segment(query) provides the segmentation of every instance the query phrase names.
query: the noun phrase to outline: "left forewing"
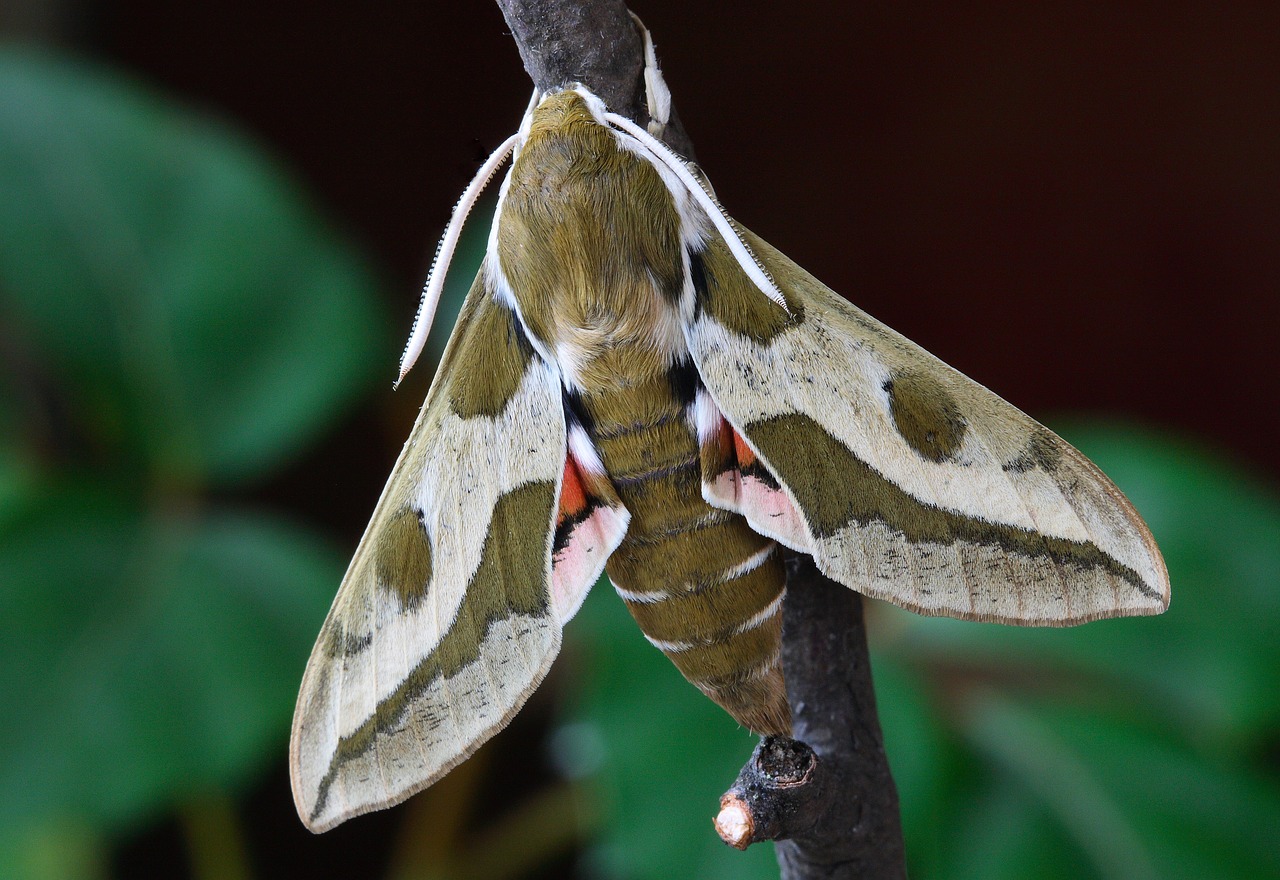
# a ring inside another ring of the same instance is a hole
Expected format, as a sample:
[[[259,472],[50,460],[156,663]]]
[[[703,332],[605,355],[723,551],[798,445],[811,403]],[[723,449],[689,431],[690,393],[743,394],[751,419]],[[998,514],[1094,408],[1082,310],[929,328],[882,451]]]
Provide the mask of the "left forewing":
[[[813,556],[825,574],[857,590],[924,613],[1015,623],[1064,625],[1109,616],[1159,613],[1168,604],[1168,575],[1149,531],[1119,490],[1074,448],[1020,411],[841,299],[769,245],[744,230],[745,237],[784,293],[789,310],[773,305],[747,278],[719,238],[712,238],[694,274],[698,308],[687,330],[690,350],[715,407],[726,419],[719,436],[720,455],[704,456],[704,493],[710,502],[741,511],[757,529]]]
[[[428,398],[342,584],[308,663],[296,709],[291,746],[291,775],[298,812],[312,831],[323,831],[352,816],[394,804],[432,783],[504,726],[544,676],[560,645],[561,623],[552,593],[552,550],[566,445],[558,375],[529,349],[511,312],[489,299],[478,278]]]

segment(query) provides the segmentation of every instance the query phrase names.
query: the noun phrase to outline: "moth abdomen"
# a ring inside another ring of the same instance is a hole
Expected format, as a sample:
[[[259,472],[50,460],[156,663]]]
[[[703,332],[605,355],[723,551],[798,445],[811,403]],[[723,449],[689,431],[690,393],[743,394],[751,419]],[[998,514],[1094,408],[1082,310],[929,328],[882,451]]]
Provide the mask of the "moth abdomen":
[[[665,653],[689,680],[750,729],[765,733],[788,733],[791,724],[778,659],[781,633],[780,607],[786,578],[773,542],[753,531],[742,516],[708,505],[702,494],[703,470],[696,432],[687,415],[697,376],[677,365],[666,374],[579,396],[593,430],[593,440],[607,474],[631,518],[625,537],[605,565],[612,581],[648,640]]]

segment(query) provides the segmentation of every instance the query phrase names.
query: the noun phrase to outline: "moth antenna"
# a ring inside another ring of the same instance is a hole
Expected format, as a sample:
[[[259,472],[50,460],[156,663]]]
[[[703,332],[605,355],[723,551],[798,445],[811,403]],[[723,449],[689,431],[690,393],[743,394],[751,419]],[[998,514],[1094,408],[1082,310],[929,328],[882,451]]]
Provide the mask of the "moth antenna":
[[[655,46],[650,32],[635,13],[631,12],[631,18],[642,34],[645,63],[644,74],[647,110],[651,120],[647,130],[656,138],[660,138],[664,129],[670,120],[671,102],[671,94],[658,65]]]
[[[532,122],[534,112],[545,96],[545,93],[536,88],[532,92],[531,98],[521,122],[517,135],[518,140],[515,152],[518,157],[519,152],[519,146],[527,140]]]
[[[769,273],[737,231],[734,223],[717,201],[707,185],[691,171],[687,163],[666,145],[629,119],[616,113],[607,112],[602,115],[606,121],[631,135],[652,153],[654,157],[675,174],[707,214],[725,241],[737,262],[760,290],[790,315],[784,296]]]
[[[400,362],[399,375],[392,388],[398,387],[415,363],[424,348],[442,292],[446,275],[458,243],[465,220],[486,186],[514,149],[519,139],[519,134],[510,137],[485,161],[454,207],[448,226],[437,247],[427,281],[423,289],[419,308],[413,323],[410,336]]]

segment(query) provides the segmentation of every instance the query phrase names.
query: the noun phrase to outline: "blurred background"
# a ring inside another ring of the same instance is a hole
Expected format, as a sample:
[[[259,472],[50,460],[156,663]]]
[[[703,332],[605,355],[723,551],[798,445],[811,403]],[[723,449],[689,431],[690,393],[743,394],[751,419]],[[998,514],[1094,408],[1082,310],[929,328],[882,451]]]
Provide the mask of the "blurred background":
[[[641,637],[610,589],[597,589],[577,619],[551,677],[507,731],[423,796],[313,838],[294,816],[286,770],[287,730],[306,654],[430,380],[426,368],[393,395],[389,388],[436,240],[479,160],[516,127],[531,88],[495,4],[6,0],[0,4],[0,735],[0,877],[776,878],[769,844],[740,855],[718,843],[709,820],[754,740],[694,690]],[[730,213],[859,305],[1058,430],[1103,466],[1146,516],[1169,562],[1174,601],[1167,615],[1050,632],[923,619],[877,604],[869,612],[881,716],[901,798],[913,878],[1280,878],[1280,502],[1276,499],[1280,291],[1280,5],[1176,0],[1159,4],[693,3],[637,0],[701,162]],[[473,223],[452,295],[469,280],[484,228]]]

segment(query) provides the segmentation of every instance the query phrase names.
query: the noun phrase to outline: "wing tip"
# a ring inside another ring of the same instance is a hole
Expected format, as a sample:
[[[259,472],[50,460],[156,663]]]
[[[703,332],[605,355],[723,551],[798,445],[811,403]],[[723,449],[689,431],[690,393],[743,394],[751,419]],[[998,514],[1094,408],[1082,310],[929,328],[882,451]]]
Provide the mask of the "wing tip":
[[[440,765],[437,770],[395,792],[387,792],[386,797],[353,804],[348,798],[342,808],[317,812],[318,791],[309,799],[303,782],[301,740],[302,727],[301,718],[296,715],[291,737],[289,763],[291,787],[295,806],[302,824],[312,833],[318,835],[328,831],[352,818],[392,807],[425,790],[470,757],[481,747],[507,726],[546,677],[561,647],[562,631],[558,625],[551,628],[554,637],[540,665],[509,709],[494,723],[473,736],[464,749]]]

